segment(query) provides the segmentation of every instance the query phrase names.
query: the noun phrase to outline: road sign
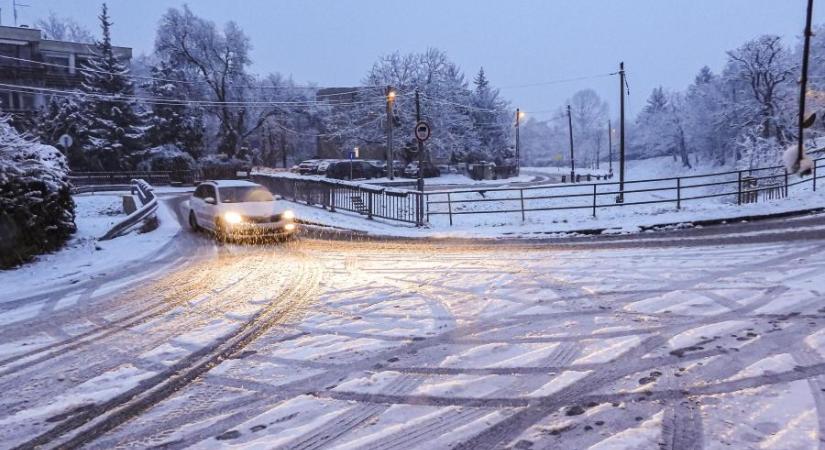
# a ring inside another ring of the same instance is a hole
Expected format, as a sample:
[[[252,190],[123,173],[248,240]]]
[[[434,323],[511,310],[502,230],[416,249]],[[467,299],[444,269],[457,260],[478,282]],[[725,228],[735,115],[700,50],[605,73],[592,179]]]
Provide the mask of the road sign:
[[[416,125],[415,130],[415,134],[417,139],[422,142],[426,141],[431,135],[431,130],[429,125],[424,121],[419,121]]]
[[[64,134],[59,137],[58,142],[61,146],[67,149],[72,146],[73,142],[73,140],[71,136],[67,134]]]

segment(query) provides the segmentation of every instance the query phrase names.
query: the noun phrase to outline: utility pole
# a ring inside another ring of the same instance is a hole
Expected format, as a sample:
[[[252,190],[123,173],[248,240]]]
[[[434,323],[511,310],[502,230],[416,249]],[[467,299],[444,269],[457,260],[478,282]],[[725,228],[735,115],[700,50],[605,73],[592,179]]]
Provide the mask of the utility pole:
[[[519,133],[521,113],[519,107],[516,110],[516,122],[515,129],[516,127],[515,138],[515,147],[516,169],[516,176],[520,175],[520,140]]]
[[[797,160],[794,166],[795,171],[800,170],[802,161],[804,154],[804,143],[803,141],[805,116],[805,107],[807,88],[809,59],[810,49],[810,39],[812,35],[812,22],[813,0],[808,0],[807,5],[806,25],[804,33],[804,37],[803,58],[801,71],[800,88],[798,128],[798,147]]]
[[[385,156],[387,171],[390,180],[394,180],[394,163],[393,140],[393,131],[394,123],[393,106],[396,94],[392,86],[387,86],[386,91],[386,122],[387,144],[387,148],[385,154]]]
[[[13,0],[13,8],[14,26],[17,27],[18,25],[18,8],[21,7],[30,7],[30,5],[28,4],[18,3],[17,0]]]
[[[608,130],[609,152],[609,174],[612,175],[613,150],[612,149],[612,135],[613,133],[611,121],[612,120],[608,119]]]
[[[575,183],[575,169],[574,146],[572,124],[571,106],[567,104],[567,111],[569,130],[570,157],[571,165],[571,183]]]
[[[423,143],[420,139],[416,139],[417,143],[418,153],[418,171],[417,188],[419,192],[423,192],[424,190],[423,166],[424,158],[423,159],[424,151],[424,147]],[[419,92],[417,88],[415,93],[416,115],[416,125],[421,121]],[[421,208],[420,212],[424,210]]]
[[[616,203],[623,203],[624,201],[625,164],[625,83],[625,76],[624,63],[620,62],[619,78],[620,84],[620,135],[619,150],[620,166],[619,170],[620,174],[619,189],[620,192],[616,199]]]

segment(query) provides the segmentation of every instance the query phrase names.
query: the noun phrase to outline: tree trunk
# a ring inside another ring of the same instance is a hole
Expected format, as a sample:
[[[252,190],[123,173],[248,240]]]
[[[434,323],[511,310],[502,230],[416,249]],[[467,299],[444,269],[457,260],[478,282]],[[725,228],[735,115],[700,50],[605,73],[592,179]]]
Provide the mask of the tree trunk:
[[[280,135],[280,141],[281,151],[283,166],[285,169],[287,166],[287,155],[286,142],[285,137],[283,131]]]
[[[692,168],[689,157],[685,141],[684,131],[680,129],[679,131],[680,137],[679,148],[683,166],[688,168]]]

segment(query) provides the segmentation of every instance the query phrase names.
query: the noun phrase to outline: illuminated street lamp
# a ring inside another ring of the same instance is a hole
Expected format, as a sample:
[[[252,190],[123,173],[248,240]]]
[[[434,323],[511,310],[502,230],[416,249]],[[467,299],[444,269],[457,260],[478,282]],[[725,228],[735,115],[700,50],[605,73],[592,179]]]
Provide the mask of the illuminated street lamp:
[[[394,180],[394,157],[392,145],[393,137],[393,105],[396,98],[396,92],[391,86],[387,86],[386,91],[386,123],[387,143],[387,147],[385,155],[387,171],[390,180]]]
[[[516,114],[516,122],[515,126],[516,130],[515,153],[516,161],[516,176],[520,175],[520,140],[519,133],[520,123],[521,119],[527,115],[518,108],[517,107]]]

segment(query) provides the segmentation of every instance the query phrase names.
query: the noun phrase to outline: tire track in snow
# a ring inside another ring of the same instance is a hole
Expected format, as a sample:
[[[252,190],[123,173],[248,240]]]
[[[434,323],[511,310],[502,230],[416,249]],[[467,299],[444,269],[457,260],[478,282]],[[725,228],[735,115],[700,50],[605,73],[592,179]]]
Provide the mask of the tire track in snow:
[[[226,358],[236,353],[277,323],[285,318],[295,308],[301,308],[314,294],[313,290],[320,280],[320,273],[314,273],[307,264],[303,264],[297,280],[263,310],[237,330],[219,341],[206,347],[175,364],[166,371],[144,381],[137,387],[71,417],[49,430],[15,447],[19,449],[36,448],[45,445],[60,447],[77,447],[88,443],[119,426],[178,391],[208,371]],[[280,305],[281,301],[293,300],[291,305]]]

